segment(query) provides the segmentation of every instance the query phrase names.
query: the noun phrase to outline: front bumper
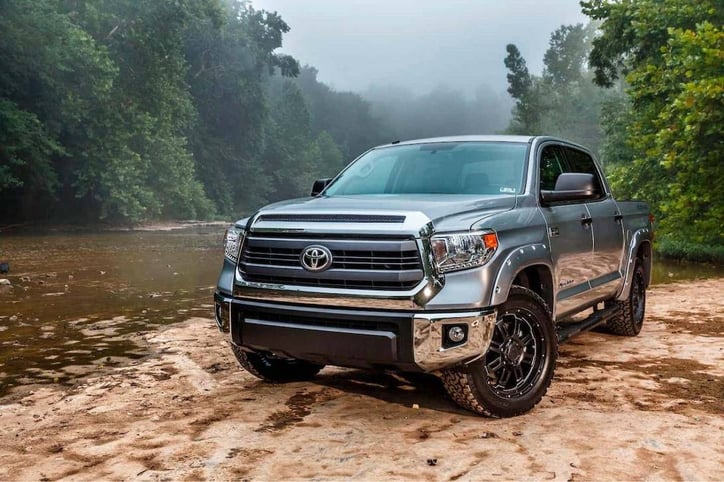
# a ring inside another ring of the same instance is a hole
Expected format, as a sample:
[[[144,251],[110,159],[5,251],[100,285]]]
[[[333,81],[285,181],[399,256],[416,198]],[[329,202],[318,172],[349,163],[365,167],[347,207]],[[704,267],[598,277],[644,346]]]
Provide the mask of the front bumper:
[[[295,358],[317,363],[351,367],[393,369],[430,372],[468,362],[481,356],[487,350],[494,330],[496,314],[494,308],[476,309],[471,311],[419,312],[402,310],[360,309],[338,308],[327,306],[288,304],[233,298],[216,291],[215,296],[216,321],[220,330],[229,333],[232,343],[252,351],[269,352],[278,356]],[[456,344],[447,338],[447,331],[453,326],[460,327],[467,336]]]

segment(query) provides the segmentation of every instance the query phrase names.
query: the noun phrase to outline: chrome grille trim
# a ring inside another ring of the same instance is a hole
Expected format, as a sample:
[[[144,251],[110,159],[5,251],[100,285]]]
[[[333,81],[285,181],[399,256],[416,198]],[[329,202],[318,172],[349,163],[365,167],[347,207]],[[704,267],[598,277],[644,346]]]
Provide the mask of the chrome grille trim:
[[[404,215],[384,215],[378,214],[374,215],[354,214],[264,214],[259,216],[258,221],[295,222],[320,222],[361,223],[404,223],[406,218]]]
[[[252,231],[247,236],[242,250],[238,268],[244,281],[299,286],[400,291],[413,289],[425,278],[417,241],[412,236],[365,236],[363,240],[343,237],[286,233],[278,235],[263,233],[256,234]],[[302,250],[312,244],[319,244],[331,250],[333,260],[330,268],[321,272],[311,272],[302,268],[299,259]]]

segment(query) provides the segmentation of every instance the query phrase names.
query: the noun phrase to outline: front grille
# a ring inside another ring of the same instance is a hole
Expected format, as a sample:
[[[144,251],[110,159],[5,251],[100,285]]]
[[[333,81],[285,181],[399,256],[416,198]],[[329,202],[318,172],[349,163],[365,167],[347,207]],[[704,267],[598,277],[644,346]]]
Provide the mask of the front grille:
[[[250,233],[246,239],[241,255],[239,268],[246,281],[305,286],[357,289],[406,290],[413,288],[423,279],[423,269],[416,242],[412,237],[400,237],[384,236],[376,237],[320,236],[285,234],[260,234]],[[311,272],[304,269],[300,261],[301,252],[309,245],[323,245],[332,252],[332,264],[327,270],[320,272]]]
[[[333,260],[331,268],[361,270],[410,270],[421,269],[419,257],[416,250],[401,252],[338,250],[332,250]],[[299,266],[301,250],[293,249],[261,247],[253,247],[245,250],[243,254],[244,260],[249,263],[272,266],[276,265],[283,266]]]

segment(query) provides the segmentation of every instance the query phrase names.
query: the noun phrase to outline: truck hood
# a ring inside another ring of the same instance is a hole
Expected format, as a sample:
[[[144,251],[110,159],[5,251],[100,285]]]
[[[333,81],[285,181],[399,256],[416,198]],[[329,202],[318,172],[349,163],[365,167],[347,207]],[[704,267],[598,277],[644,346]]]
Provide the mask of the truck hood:
[[[405,216],[407,220],[404,227],[391,225],[384,227],[375,224],[373,231],[381,228],[385,231],[400,230],[417,232],[432,220],[435,232],[442,232],[467,229],[485,218],[514,208],[516,204],[516,197],[509,195],[430,195],[413,194],[406,195],[381,195],[340,196],[292,199],[269,205],[258,211],[262,221],[265,215],[275,215],[265,219],[284,219],[280,215],[354,215],[381,216],[398,215]],[[300,221],[296,230],[313,231],[318,222],[306,224]],[[338,222],[347,232],[358,231],[350,222]],[[374,227],[367,221],[367,233]],[[330,223],[324,223],[327,232]],[[264,228],[256,223],[254,227]]]

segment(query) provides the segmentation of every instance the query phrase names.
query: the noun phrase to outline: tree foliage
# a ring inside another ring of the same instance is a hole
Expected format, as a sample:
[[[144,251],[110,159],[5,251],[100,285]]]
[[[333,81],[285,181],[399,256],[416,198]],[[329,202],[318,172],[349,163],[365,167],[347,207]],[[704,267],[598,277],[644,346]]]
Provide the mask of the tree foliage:
[[[514,134],[540,134],[555,135],[579,142],[598,152],[603,135],[600,119],[602,108],[609,103],[615,103],[619,95],[608,93],[591,83],[591,74],[586,67],[596,25],[562,25],[550,35],[549,47],[543,57],[544,69],[540,76],[532,74],[528,71],[525,60],[515,45],[509,44],[506,49],[507,55],[504,62],[509,71],[508,77],[508,91],[516,102],[508,132]]]
[[[199,176],[219,212],[229,214],[247,211],[266,200],[271,189],[270,182],[274,174],[264,159],[265,143],[273,134],[269,127],[270,100],[267,95],[266,84],[276,69],[290,75],[298,73],[298,65],[292,58],[275,54],[275,50],[281,46],[282,34],[290,29],[277,14],[258,11],[240,3],[224,4],[224,22],[218,29],[212,19],[203,19],[192,26],[185,37],[185,50],[189,65],[188,81],[198,117],[188,136]]]
[[[609,87],[622,72],[627,83],[628,110],[621,110],[619,127],[607,132],[607,146],[625,145],[624,151],[611,156],[617,160],[611,176],[614,187],[623,195],[637,197],[651,202],[658,217],[660,234],[668,238],[717,245],[723,245],[722,230],[724,223],[724,117],[724,50],[722,30],[723,8],[721,2],[681,0],[641,0],[637,2],[613,2],[599,0],[581,3],[586,14],[601,21],[601,36],[594,40],[590,61],[595,70],[595,81]]]
[[[314,67],[304,66],[295,80],[303,95],[309,107],[310,115],[310,124],[313,134],[317,136],[326,132],[337,145],[345,159],[353,159],[371,147],[391,140],[385,135],[383,125],[379,118],[373,115],[371,104],[360,95],[352,92],[338,92],[317,80],[318,71]]]
[[[508,86],[508,92],[516,101],[513,120],[509,129],[510,133],[519,134],[538,132],[540,119],[539,84],[538,79],[533,78],[528,70],[526,62],[519,50],[513,43],[506,46],[507,55],[504,61],[505,66],[510,71],[507,75]]]
[[[0,214],[3,219],[42,219],[133,223],[156,218],[184,218],[242,214],[269,200],[307,193],[314,177],[335,175],[347,159],[378,142],[379,122],[369,114],[369,104],[353,93],[338,93],[318,82],[313,68],[296,83],[286,80],[301,73],[297,59],[277,52],[289,27],[278,14],[253,9],[248,2],[229,0],[5,0],[0,3],[0,167]]]

